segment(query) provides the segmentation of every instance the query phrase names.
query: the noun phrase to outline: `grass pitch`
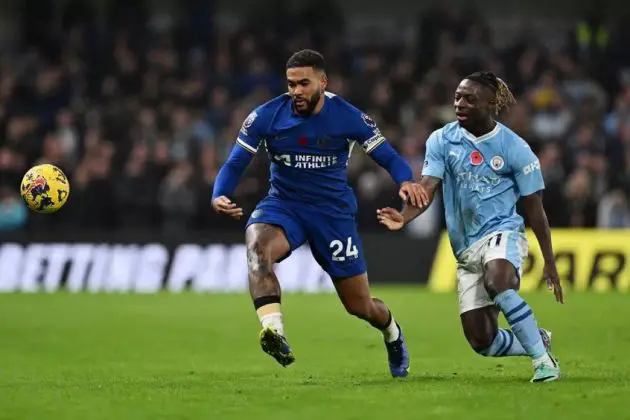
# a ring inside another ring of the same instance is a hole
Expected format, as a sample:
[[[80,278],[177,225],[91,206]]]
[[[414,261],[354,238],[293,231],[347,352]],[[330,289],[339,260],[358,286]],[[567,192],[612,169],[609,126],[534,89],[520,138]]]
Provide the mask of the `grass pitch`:
[[[413,288],[378,288],[374,292],[389,304],[405,331],[411,351],[412,373],[405,381],[389,377],[381,335],[365,324],[345,314],[335,295],[285,295],[283,304],[287,334],[298,362],[285,369],[261,352],[257,340],[259,327],[251,302],[246,295],[70,295],[66,294],[0,295],[0,419],[9,419],[259,419],[381,419],[388,418],[503,419],[629,419],[630,373],[630,296],[618,294],[568,294],[564,307],[555,303],[550,293],[526,295],[542,325],[554,332],[554,347],[565,377],[555,384],[530,384],[531,366],[526,358],[485,359],[471,352],[461,334],[454,295],[437,295]]]

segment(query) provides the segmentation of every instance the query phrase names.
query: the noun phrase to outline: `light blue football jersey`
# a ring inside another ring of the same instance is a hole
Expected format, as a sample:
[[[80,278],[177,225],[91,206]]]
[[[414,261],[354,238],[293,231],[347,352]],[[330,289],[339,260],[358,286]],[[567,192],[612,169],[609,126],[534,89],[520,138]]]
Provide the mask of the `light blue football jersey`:
[[[454,254],[458,256],[467,248],[485,236],[498,231],[525,231],[523,218],[516,212],[516,205],[519,197],[533,194],[544,189],[544,182],[540,167],[539,160],[525,141],[504,125],[498,123],[492,131],[480,137],[476,137],[462,127],[456,122],[452,122],[433,132],[428,140],[423,170],[423,175],[442,179],[443,196],[447,229]]]

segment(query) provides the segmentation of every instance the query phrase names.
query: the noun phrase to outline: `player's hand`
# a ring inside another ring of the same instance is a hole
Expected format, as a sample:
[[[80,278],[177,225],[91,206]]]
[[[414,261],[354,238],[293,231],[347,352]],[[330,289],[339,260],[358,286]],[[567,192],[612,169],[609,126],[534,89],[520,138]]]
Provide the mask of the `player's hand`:
[[[397,210],[392,208],[386,207],[388,208],[378,209],[377,212],[377,218],[380,223],[384,225],[390,230],[400,230],[404,225],[404,218],[402,214]]]
[[[235,219],[240,219],[243,215],[243,209],[236,206],[231,200],[224,196],[219,196],[212,201],[212,206],[217,213],[227,215]]]
[[[547,284],[549,290],[553,290],[555,297],[557,302],[564,303],[563,297],[563,293],[558,274],[555,262],[546,262],[544,268],[544,274]]]
[[[408,201],[413,207],[419,208],[423,208],[429,206],[429,198],[427,193],[425,189],[418,183],[410,181],[407,181],[402,183],[399,191],[399,195],[402,200],[406,202]]]

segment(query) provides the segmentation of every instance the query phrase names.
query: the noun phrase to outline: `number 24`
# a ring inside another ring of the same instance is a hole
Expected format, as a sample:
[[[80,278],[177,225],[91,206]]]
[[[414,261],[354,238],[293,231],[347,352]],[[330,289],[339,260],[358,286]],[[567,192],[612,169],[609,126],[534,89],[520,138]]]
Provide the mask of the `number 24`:
[[[352,257],[357,258],[359,253],[357,247],[352,242],[352,237],[348,236],[347,240],[345,252],[345,256],[341,255],[343,251],[344,245],[342,241],[337,239],[332,241],[329,245],[329,248],[333,249],[332,257],[333,261],[338,261],[342,262],[346,260],[346,257]]]

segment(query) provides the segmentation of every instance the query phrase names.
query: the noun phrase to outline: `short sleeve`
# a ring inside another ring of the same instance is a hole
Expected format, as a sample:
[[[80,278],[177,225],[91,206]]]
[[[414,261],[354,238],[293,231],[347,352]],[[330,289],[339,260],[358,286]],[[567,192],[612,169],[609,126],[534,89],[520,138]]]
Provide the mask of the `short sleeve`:
[[[252,154],[256,154],[259,145],[263,137],[262,121],[258,110],[253,110],[244,121],[241,127],[236,143],[243,148]]]
[[[366,153],[369,154],[386,141],[385,137],[381,133],[373,119],[364,113],[360,113],[360,118],[354,118],[353,125],[354,125],[353,130],[352,139],[359,143]]]
[[[524,140],[519,139],[517,145],[509,148],[509,157],[510,167],[512,171],[521,196],[527,196],[535,193],[545,188],[544,180],[542,174],[539,160],[530,147]]]
[[[445,168],[444,147],[443,139],[441,137],[440,130],[435,130],[430,136],[426,143],[426,150],[422,173],[423,176],[429,176],[441,179],[445,178],[444,177]]]

